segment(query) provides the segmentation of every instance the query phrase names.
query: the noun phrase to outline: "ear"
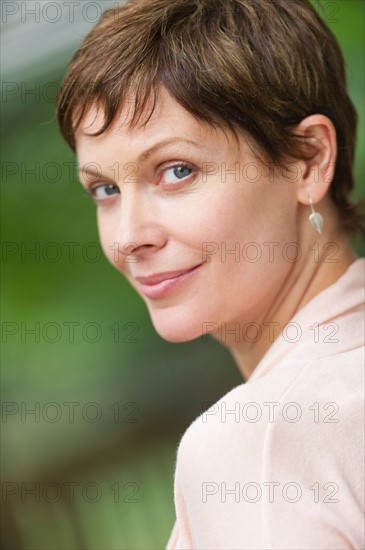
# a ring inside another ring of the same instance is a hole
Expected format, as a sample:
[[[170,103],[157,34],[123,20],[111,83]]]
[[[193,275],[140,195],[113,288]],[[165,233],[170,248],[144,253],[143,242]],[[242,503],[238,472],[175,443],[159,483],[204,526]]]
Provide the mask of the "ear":
[[[329,118],[320,114],[314,114],[303,119],[296,129],[296,133],[306,137],[309,143],[314,146],[316,153],[310,160],[300,162],[302,170],[302,177],[298,184],[297,195],[298,201],[308,206],[310,196],[314,204],[320,201],[325,195],[334,177],[337,154],[337,144],[335,127]]]

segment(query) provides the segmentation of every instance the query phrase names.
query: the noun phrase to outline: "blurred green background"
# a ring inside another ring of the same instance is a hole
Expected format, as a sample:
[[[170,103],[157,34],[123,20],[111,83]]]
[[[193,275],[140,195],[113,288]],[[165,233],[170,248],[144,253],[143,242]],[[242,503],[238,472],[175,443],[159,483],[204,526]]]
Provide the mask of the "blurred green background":
[[[2,550],[79,549],[164,549],[174,522],[173,477],[177,444],[188,425],[210,402],[214,402],[242,380],[228,351],[212,340],[173,345],[162,340],[153,329],[143,302],[101,254],[95,222],[95,206],[83,191],[75,176],[75,158],[59,135],[54,114],[54,96],[72,54],[101,11],[116,2],[74,2],[73,19],[64,2],[3,2],[2,9],[2,275]],[[360,0],[313,2],[339,39],[346,61],[350,93],[360,117],[356,165],[357,187],[354,197],[360,198],[364,179],[364,25],[364,2]],[[361,255],[359,241],[353,243]]]

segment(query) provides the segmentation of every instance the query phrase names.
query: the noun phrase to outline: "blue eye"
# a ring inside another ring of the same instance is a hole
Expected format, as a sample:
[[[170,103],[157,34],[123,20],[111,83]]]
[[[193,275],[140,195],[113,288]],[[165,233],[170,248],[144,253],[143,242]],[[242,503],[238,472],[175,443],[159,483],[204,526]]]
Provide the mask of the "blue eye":
[[[116,194],[120,194],[120,191],[117,185],[111,184],[99,184],[101,185],[96,185],[87,190],[87,193],[93,197],[97,201],[102,201],[106,200],[112,196]]]
[[[174,174],[177,178],[182,179],[190,175],[190,169],[188,166],[184,165],[181,165],[174,168],[173,171]]]
[[[188,164],[184,163],[180,163],[169,167],[162,172],[167,175],[169,172],[173,175],[170,177],[164,177],[164,182],[167,186],[172,187],[176,184],[179,184],[179,182],[189,177],[193,171],[193,167]],[[172,179],[176,178],[177,180]]]

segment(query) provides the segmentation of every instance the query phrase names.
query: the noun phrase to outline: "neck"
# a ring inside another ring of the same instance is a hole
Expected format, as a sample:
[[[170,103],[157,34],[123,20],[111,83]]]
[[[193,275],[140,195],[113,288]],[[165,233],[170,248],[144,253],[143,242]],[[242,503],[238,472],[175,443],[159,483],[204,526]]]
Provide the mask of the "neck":
[[[326,236],[310,233],[310,238],[301,248],[309,253],[303,254],[298,262],[293,263],[279,291],[272,302],[261,310],[259,314],[251,317],[250,323],[254,322],[260,326],[260,335],[259,339],[254,333],[249,335],[251,342],[244,338],[240,338],[237,344],[235,335],[231,334],[222,338],[222,334],[214,335],[217,339],[223,341],[230,351],[244,379],[247,380],[284,327],[302,307],[323,290],[337,281],[357,258],[346,234],[333,231],[327,231]],[[235,323],[239,323],[240,328],[245,324],[238,319],[227,324],[227,332],[233,331]]]

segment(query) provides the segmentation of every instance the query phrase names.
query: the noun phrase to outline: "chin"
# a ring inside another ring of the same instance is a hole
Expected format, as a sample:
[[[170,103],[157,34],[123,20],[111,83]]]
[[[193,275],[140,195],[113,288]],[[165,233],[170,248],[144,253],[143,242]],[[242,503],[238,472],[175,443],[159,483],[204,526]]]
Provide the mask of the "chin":
[[[183,316],[173,315],[172,312],[165,314],[160,311],[158,312],[150,312],[151,320],[154,327],[159,336],[165,340],[172,343],[182,343],[194,340],[202,336],[202,323],[200,319],[201,318],[195,319],[191,316]]]
[[[190,328],[178,326],[171,322],[170,326],[162,326],[158,324],[153,323],[155,329],[159,336],[165,340],[171,343],[182,343],[191,341],[201,337],[201,329],[195,331]]]

